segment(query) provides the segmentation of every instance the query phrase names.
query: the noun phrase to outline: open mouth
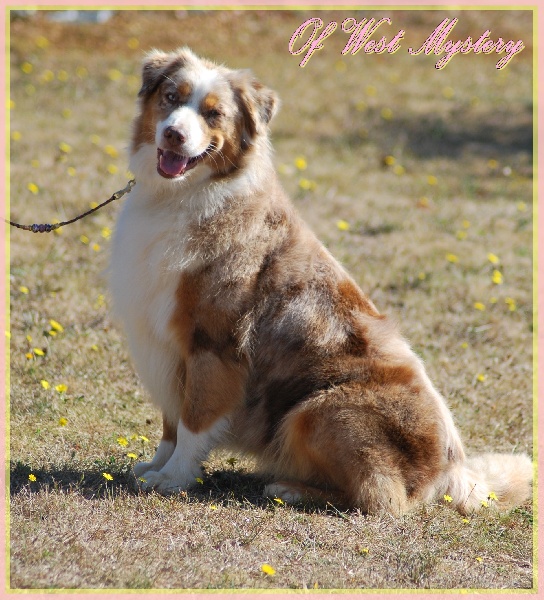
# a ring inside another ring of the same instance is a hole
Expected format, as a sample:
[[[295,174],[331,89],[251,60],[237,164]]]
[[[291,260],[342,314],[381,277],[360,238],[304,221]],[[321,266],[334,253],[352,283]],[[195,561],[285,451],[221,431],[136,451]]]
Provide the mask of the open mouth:
[[[205,152],[195,157],[189,157],[181,155],[169,150],[162,150],[161,148],[157,148],[157,172],[163,177],[171,179],[181,176],[194,167],[203,159],[207,152]]]

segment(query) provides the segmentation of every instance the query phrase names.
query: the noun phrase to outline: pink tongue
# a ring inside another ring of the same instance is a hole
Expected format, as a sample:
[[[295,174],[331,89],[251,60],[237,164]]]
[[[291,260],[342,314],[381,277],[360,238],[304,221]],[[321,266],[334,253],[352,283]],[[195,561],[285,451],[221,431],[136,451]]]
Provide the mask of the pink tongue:
[[[168,175],[173,176],[177,176],[183,173],[185,170],[189,161],[189,157],[184,157],[168,150],[160,154],[159,165],[161,170]]]

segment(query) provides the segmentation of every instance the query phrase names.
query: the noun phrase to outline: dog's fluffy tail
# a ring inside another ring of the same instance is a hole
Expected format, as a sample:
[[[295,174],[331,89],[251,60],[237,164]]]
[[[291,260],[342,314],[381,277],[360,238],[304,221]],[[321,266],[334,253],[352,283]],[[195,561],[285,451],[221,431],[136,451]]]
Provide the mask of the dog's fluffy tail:
[[[451,498],[452,505],[462,514],[470,514],[479,510],[486,506],[494,507],[500,511],[508,510],[520,504],[530,496],[533,473],[533,465],[531,459],[526,454],[484,454],[453,465],[447,476],[444,488],[445,494]]]

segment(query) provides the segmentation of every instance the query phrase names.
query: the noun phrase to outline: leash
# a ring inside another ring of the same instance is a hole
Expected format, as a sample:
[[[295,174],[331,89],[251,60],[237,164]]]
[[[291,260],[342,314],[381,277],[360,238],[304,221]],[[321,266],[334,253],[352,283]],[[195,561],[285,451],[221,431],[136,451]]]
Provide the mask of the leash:
[[[35,233],[48,233],[62,227],[73,223],[91,214],[112,202],[119,199],[131,191],[136,182],[135,179],[130,179],[125,188],[116,192],[108,199],[97,206],[74,218],[63,222],[52,224],[41,224],[23,225],[12,221],[4,220],[12,226],[17,228]]]

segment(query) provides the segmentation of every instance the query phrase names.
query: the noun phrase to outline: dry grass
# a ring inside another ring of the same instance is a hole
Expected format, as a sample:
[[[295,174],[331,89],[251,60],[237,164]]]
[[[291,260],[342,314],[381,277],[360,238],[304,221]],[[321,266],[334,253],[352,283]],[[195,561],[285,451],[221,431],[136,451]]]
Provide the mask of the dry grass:
[[[435,71],[433,57],[410,57],[402,50],[391,56],[339,56],[345,38],[333,37],[302,71],[286,47],[292,32],[311,12],[196,12],[177,18],[170,12],[127,12],[104,25],[59,25],[38,18],[11,23],[11,215],[21,222],[43,222],[71,217],[125,185],[126,147],[137,89],[141,51],[154,46],[170,49],[183,43],[230,66],[251,67],[261,79],[279,91],[284,106],[272,128],[277,161],[285,185],[302,214],[383,311],[397,319],[452,408],[469,451],[532,451],[532,31],[531,12],[393,12],[393,28],[408,31],[403,49],[424,40],[444,16],[461,18],[455,34],[478,35],[488,27],[496,35],[523,39],[527,47],[504,71],[496,72],[494,56],[457,56],[444,71]],[[158,442],[161,421],[138,384],[120,333],[109,319],[104,277],[109,244],[106,228],[112,228],[117,207],[109,208],[57,235],[11,234],[10,581],[11,588],[380,588],[531,588],[533,584],[532,502],[502,516],[489,511],[465,521],[446,507],[431,505],[399,520],[339,513],[332,507],[280,505],[259,496],[263,483],[252,471],[251,459],[212,455],[195,490],[169,499],[132,490],[129,452],[149,456]],[[340,21],[354,12],[320,14],[325,19]],[[50,318],[60,323],[64,330],[51,337]],[[503,284],[491,282],[494,268],[503,273]],[[303,154],[308,168],[297,170],[295,158]],[[272,577],[260,570],[265,562],[276,569]],[[305,191],[301,178],[315,183],[315,189]],[[499,256],[499,265],[489,262],[489,252]],[[339,219],[349,223],[347,231],[337,228]],[[28,190],[29,182],[38,186],[37,195]]]

